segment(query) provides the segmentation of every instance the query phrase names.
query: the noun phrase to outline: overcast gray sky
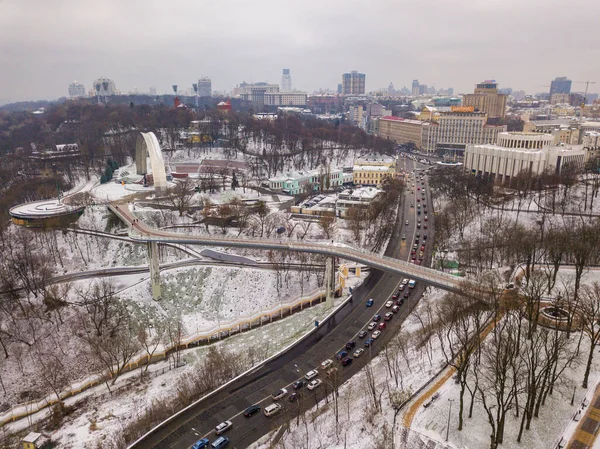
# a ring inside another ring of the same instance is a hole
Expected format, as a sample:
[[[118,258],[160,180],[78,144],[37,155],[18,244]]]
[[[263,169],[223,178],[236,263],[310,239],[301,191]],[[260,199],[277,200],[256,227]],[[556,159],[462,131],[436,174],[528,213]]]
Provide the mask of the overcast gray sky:
[[[321,87],[335,89],[344,71],[357,70],[366,74],[367,91],[386,86],[392,81],[397,89],[408,85],[416,78],[423,84],[454,88],[456,92],[472,91],[474,84],[485,79],[496,79],[502,86],[534,92],[547,90],[546,86],[556,76],[567,76],[574,81],[595,80],[590,92],[600,91],[600,0],[227,0],[0,0],[0,104],[14,101],[57,98],[66,95],[68,83],[78,79],[89,90],[94,79],[105,76],[114,80],[118,89],[147,91],[153,85],[159,93],[170,92],[172,83],[187,88],[202,75],[210,76],[215,90],[229,90],[244,80],[280,83],[282,68],[291,68],[293,87],[310,92]],[[583,90],[585,85],[573,84],[573,90]]]

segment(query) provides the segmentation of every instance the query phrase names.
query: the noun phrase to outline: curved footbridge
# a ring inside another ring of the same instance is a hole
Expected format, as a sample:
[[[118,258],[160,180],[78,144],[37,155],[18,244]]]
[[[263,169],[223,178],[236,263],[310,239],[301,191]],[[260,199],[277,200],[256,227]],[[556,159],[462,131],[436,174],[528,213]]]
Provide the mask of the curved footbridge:
[[[150,258],[150,268],[153,287],[153,294],[156,299],[160,298],[160,289],[157,243],[175,243],[189,245],[250,248],[265,250],[306,252],[328,256],[326,268],[329,272],[326,277],[328,288],[331,278],[332,288],[334,278],[332,262],[335,257],[361,263],[383,271],[399,274],[412,279],[419,280],[448,291],[460,291],[460,285],[463,281],[455,276],[429,268],[417,265],[339,243],[298,241],[278,239],[265,239],[245,237],[241,238],[233,237],[219,237],[208,235],[192,235],[155,229],[139,221],[126,204],[109,204],[110,210],[114,213],[130,227],[130,239],[147,242]]]

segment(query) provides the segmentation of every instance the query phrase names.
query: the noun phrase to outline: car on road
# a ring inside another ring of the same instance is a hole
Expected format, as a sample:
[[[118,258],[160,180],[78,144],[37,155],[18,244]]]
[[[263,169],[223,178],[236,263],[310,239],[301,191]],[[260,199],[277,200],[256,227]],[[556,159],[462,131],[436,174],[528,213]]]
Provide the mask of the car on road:
[[[356,342],[355,341],[351,341],[346,343],[345,348],[348,350],[352,349],[356,346]]]
[[[215,433],[218,435],[220,435],[229,429],[233,426],[232,422],[227,420],[219,424],[215,427]]]
[[[385,321],[389,321],[393,317],[393,313],[391,312],[389,312],[385,314],[384,319]]]
[[[315,379],[308,384],[308,389],[312,391],[313,390],[322,384],[322,380],[320,379]]]
[[[305,385],[305,381],[301,379],[296,381],[293,384],[293,388],[296,390],[301,388]]]
[[[424,234],[423,236],[423,240],[427,240],[427,234]]]
[[[274,400],[278,400],[286,396],[288,391],[284,388],[283,388],[272,394],[272,399]]]
[[[377,330],[374,332],[373,333],[371,337],[374,341],[376,339],[381,335],[381,331]]]
[[[291,402],[295,402],[298,398],[298,393],[293,393],[288,397],[288,401]]]
[[[310,380],[314,378],[318,375],[318,371],[316,370],[311,370],[305,375],[305,379],[308,380]]]
[[[400,309],[400,306],[398,305],[394,305],[392,308],[392,312],[394,313],[398,313]]]
[[[341,360],[347,356],[347,352],[346,350],[342,350],[338,352],[335,357],[337,358],[335,359]]]
[[[408,291],[406,291],[403,298],[406,299],[410,296],[410,290]]]
[[[408,284],[409,280],[410,279],[405,278],[403,280],[402,278],[401,285],[403,285],[404,286]]]
[[[230,441],[227,437],[223,436],[220,436],[214,441],[213,442],[210,446],[211,449],[223,449],[229,445]]]
[[[208,446],[210,443],[209,439],[207,438],[203,438],[197,441],[193,444],[191,449],[203,449],[208,448]]]
[[[371,322],[368,326],[368,330],[372,330],[376,328],[374,327],[377,327],[377,322]]]
[[[398,292],[394,293],[392,296],[392,300],[394,300],[398,299],[398,298],[400,295],[400,293]]]
[[[333,361],[331,359],[327,359],[321,363],[321,367],[322,369],[326,369],[333,364]]]
[[[392,307],[393,306],[393,302],[394,301],[390,300],[386,302],[385,307],[388,308]]]
[[[402,240],[406,240],[406,234],[402,234]]]
[[[424,219],[424,221],[428,221],[428,216],[425,216]]]
[[[378,329],[382,330],[386,328],[386,324],[387,323],[383,322],[379,324]]]
[[[372,345],[374,341],[372,338],[367,338],[369,339],[366,339],[364,343],[365,347],[368,347]]]
[[[409,225],[409,221],[407,219],[405,222],[406,227],[407,226]]]
[[[422,245],[420,249],[421,252],[424,252],[425,250],[425,245]]]
[[[281,404],[277,403],[274,403],[264,408],[264,415],[268,417],[275,414],[279,412],[282,408]]]
[[[421,224],[419,223],[416,225],[417,229],[421,229]]]
[[[353,360],[351,357],[346,357],[341,360],[341,365],[343,366],[347,366],[351,364]]]
[[[381,319],[381,315],[377,314],[373,316],[373,321],[376,322],[380,321]]]
[[[426,224],[424,224],[423,229],[428,229],[428,225]]]
[[[358,337],[362,339],[363,338],[365,338],[367,334],[367,331],[363,330],[358,333]]]
[[[364,351],[364,348],[359,348],[354,352],[353,357],[358,358],[356,357],[360,357]]]
[[[373,306],[374,302],[374,300],[373,299],[369,299],[366,303],[366,306],[369,307]]]
[[[419,209],[417,212],[418,215],[421,215],[421,211]]]
[[[249,406],[244,412],[244,416],[247,417],[249,417],[256,413],[260,411],[260,406],[256,404]]]

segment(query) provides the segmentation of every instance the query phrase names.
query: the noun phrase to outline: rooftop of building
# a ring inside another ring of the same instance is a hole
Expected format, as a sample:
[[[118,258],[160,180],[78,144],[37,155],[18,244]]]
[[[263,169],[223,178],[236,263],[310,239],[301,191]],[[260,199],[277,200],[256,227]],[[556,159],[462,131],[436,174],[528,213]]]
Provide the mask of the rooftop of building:
[[[356,159],[356,163],[359,164],[362,162],[380,162],[391,163],[395,160],[392,157],[375,153],[371,153],[360,157]]]
[[[391,170],[392,168],[387,166],[373,165],[354,165],[353,170],[356,171],[360,171],[387,172]]]
[[[392,116],[385,116],[380,118],[382,119],[380,120],[396,121],[405,123],[410,124],[421,125],[427,123],[427,122],[419,120],[405,119],[400,117]]]
[[[372,187],[360,187],[355,189],[347,189],[339,193],[339,198],[342,199],[356,200],[358,201],[368,199],[374,199],[382,190]]]

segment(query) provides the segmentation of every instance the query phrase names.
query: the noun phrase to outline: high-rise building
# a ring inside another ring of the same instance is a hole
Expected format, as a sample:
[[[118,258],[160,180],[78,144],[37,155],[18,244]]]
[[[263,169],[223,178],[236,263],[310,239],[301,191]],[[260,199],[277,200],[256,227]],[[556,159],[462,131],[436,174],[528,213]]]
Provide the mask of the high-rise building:
[[[344,73],[342,76],[342,95],[360,95],[365,93],[365,85],[366,75],[353,70],[351,73]]]
[[[208,97],[212,96],[212,94],[211,79],[207,77],[203,77],[199,79],[198,84],[198,96],[203,97]]]
[[[564,77],[557,77],[551,82],[550,91],[550,97],[554,94],[571,94],[571,87],[572,81]]]
[[[117,95],[117,91],[113,80],[103,77],[102,77],[94,81],[93,85],[92,94],[96,96],[112,96]]]
[[[411,92],[412,96],[418,96],[419,94],[419,87],[420,85],[418,80],[416,79],[412,81],[412,88]]]
[[[83,84],[76,81],[72,82],[74,83],[69,84],[68,91],[70,99],[71,98],[75,98],[82,97],[86,96],[86,93],[85,88]]]
[[[342,94],[343,85],[341,83],[337,85],[337,92],[338,94]]]
[[[283,69],[281,87],[281,91],[284,92],[291,92],[292,90],[292,82],[290,73],[290,69]]]
[[[488,119],[504,119],[506,112],[507,95],[499,94],[498,91],[496,80],[487,80],[478,84],[477,84],[473,94],[467,94],[463,96],[463,106],[472,106],[477,111],[487,113]]]

